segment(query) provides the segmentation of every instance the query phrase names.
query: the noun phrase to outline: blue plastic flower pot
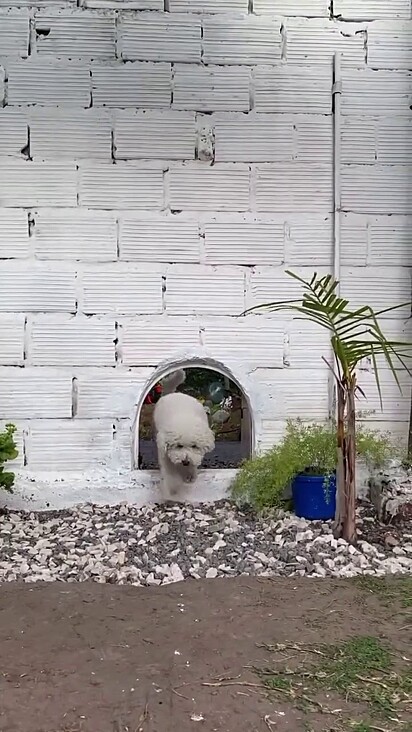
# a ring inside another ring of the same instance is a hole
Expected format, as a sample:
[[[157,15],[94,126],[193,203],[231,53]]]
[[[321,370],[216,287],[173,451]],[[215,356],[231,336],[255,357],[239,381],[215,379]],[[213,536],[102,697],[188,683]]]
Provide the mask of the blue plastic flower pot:
[[[300,474],[296,476],[292,484],[292,497],[294,505],[295,514],[300,517],[310,520],[326,520],[333,519],[335,515],[336,501],[336,475],[327,476],[325,484],[325,476]]]

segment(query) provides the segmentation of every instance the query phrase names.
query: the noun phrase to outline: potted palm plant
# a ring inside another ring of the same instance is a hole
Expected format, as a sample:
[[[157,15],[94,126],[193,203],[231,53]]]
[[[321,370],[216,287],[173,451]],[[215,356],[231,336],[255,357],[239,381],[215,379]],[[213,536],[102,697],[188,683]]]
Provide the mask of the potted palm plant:
[[[290,311],[299,319],[307,319],[329,331],[333,359],[323,358],[334,378],[337,404],[336,423],[337,461],[336,466],[337,495],[335,521],[335,535],[351,542],[356,542],[356,485],[355,481],[356,459],[356,422],[355,401],[359,394],[364,395],[357,381],[357,370],[361,361],[367,358],[372,360],[374,374],[381,404],[382,398],[379,375],[378,357],[383,358],[400,390],[400,384],[396,366],[405,369],[412,376],[407,360],[412,354],[410,343],[388,340],[382,331],[378,318],[411,304],[404,303],[375,312],[369,305],[354,309],[350,307],[348,300],[339,296],[339,282],[330,275],[319,277],[316,272],[308,282],[293,272],[287,271],[288,275],[301,283],[303,290],[303,299],[268,303],[251,308],[247,312],[262,310],[273,312]]]
[[[289,420],[282,440],[262,455],[253,457],[245,462],[239,470],[232,486],[232,495],[235,501],[251,503],[257,509],[281,507],[291,495],[294,510],[297,515],[310,520],[328,520],[334,518],[336,505],[336,469],[338,457],[336,430],[333,424],[304,423],[300,420]],[[362,459],[371,471],[381,468],[392,454],[394,449],[389,435],[379,433],[360,427],[357,433],[356,453],[358,458]]]

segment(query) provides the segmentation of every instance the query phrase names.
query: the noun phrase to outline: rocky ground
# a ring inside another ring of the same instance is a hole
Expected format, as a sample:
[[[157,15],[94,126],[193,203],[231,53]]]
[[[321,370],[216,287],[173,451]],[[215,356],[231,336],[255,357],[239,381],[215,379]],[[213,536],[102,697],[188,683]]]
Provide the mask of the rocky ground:
[[[330,523],[309,522],[287,513],[265,518],[240,510],[228,501],[213,505],[160,505],[137,508],[132,506],[102,507],[84,505],[69,511],[40,513],[6,512],[0,518],[0,581],[17,581],[31,582],[56,580],[71,582],[93,580],[100,583],[143,585],[163,585],[189,578],[208,578],[252,575],[264,577],[283,576],[350,577],[362,574],[406,574],[412,572],[412,524],[405,522],[396,528],[380,524],[369,504],[358,508],[359,543],[356,548],[333,536]]]

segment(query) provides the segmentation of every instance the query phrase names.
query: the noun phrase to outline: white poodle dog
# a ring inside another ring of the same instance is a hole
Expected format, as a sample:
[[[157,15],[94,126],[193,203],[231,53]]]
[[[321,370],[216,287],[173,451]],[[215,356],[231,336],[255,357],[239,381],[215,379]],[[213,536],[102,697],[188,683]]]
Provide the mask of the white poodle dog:
[[[176,392],[163,395],[155,406],[153,418],[158,452],[158,460],[161,477],[162,491],[165,499],[169,499],[177,495],[185,485],[196,482],[199,467],[205,454],[213,450],[215,445],[215,439],[212,431],[209,427],[207,415],[201,403],[194,398],[184,393]]]

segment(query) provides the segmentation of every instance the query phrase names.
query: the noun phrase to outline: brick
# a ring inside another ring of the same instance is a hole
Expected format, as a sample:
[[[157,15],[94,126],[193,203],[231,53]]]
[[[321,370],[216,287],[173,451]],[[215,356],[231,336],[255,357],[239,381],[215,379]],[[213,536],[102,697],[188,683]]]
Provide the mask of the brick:
[[[128,63],[115,66],[99,66],[92,63],[92,93],[94,106],[119,107],[135,107],[156,108],[169,107],[171,99],[171,69],[170,64]]]
[[[278,113],[283,114],[294,113],[331,114],[332,95],[331,97],[332,80],[331,69],[323,68],[298,68],[293,66],[285,65],[277,67],[262,66],[257,68],[254,73],[255,83],[255,108],[257,112]]]
[[[214,126],[215,144],[215,158],[217,162],[251,162],[292,161],[294,148],[294,131],[293,118],[282,115],[272,115],[266,114],[252,115],[237,114],[218,118]]]
[[[164,10],[164,0],[81,0],[80,4],[83,7],[94,9],[104,9],[127,10]]]
[[[209,221],[204,224],[205,248],[205,260],[206,264],[267,265],[281,264],[284,260],[285,223],[283,219],[275,220],[264,220],[254,219],[250,220],[245,217],[228,218],[219,218],[213,221]]]
[[[292,164],[282,164],[260,165],[256,167],[256,207],[258,211],[288,212],[301,211],[314,212],[331,212],[333,208],[332,193],[332,166],[309,164],[290,163]]]
[[[83,10],[68,10],[64,9],[51,12],[47,10],[37,12],[34,17],[34,28],[36,40],[36,54],[41,55],[52,55],[60,57],[115,58],[115,19],[113,13],[103,15]]]
[[[200,256],[198,222],[194,219],[189,219],[180,215],[164,216],[143,214],[139,216],[134,213],[128,213],[120,215],[119,226],[119,255],[121,260],[135,261],[178,262],[199,262]]]
[[[286,427],[286,421],[269,419],[262,419],[259,432],[256,438],[257,442],[256,454],[260,455],[271,449],[276,444],[280,442],[284,435]]]
[[[39,366],[45,365],[66,366],[109,366],[115,364],[115,325],[113,320],[96,317],[88,318],[80,316],[75,317],[49,316],[38,316],[32,320],[30,331],[31,335],[28,358],[31,364]]]
[[[379,120],[377,124],[377,145],[376,156],[378,163],[388,164],[392,165],[399,164],[412,164],[412,140],[411,136],[412,130],[412,123],[411,119],[402,119],[390,118]]]
[[[174,69],[174,82],[173,105],[176,109],[194,110],[207,112],[216,111],[248,111],[250,106],[250,70],[244,67],[232,67],[210,66],[206,67],[177,64]]]
[[[170,12],[186,12],[186,11],[202,13],[218,13],[235,12],[248,13],[248,0],[169,0],[169,8]]]
[[[245,279],[242,269],[221,267],[217,268],[200,266],[188,266],[184,267],[176,265],[167,272],[165,301],[166,305],[166,312],[170,315],[217,314],[240,315],[245,309],[245,301],[244,297]]]
[[[129,163],[107,164],[81,163],[79,170],[79,199],[80,205],[92,208],[117,208],[121,209],[140,208],[161,208],[163,204],[163,170],[153,168],[141,168]]]
[[[284,334],[283,325],[263,317],[253,315],[236,320],[236,337],[234,337],[234,324],[232,318],[216,318],[205,323],[203,337],[204,347],[211,356],[225,364],[240,365],[243,369],[247,365],[252,367],[261,366],[268,366],[282,368],[283,364],[283,348]]]
[[[40,8],[46,6],[61,6],[61,0],[0,0],[0,7],[9,8],[17,6],[21,8],[33,7]],[[66,0],[66,6],[76,6],[76,0]]]
[[[35,471],[56,471],[60,474],[65,471],[78,472],[102,463],[111,461],[113,446],[113,426],[110,420],[44,420],[30,422],[26,444],[27,464],[29,469]]]
[[[299,161],[306,162],[328,163],[332,165],[333,155],[333,125],[331,116],[299,115],[294,118],[295,134],[295,145],[294,158]]]
[[[138,392],[144,387],[152,372],[150,368],[143,368],[131,370],[109,369],[89,369],[84,373],[78,373],[76,386],[77,390],[77,404],[76,417],[81,418],[121,418],[134,417],[135,408]]]
[[[391,21],[385,20],[371,23],[368,27],[368,65],[373,68],[378,69],[404,69],[408,70],[412,68],[412,23],[410,20],[406,21]]]
[[[298,299],[302,296],[302,286],[295,280],[286,274],[283,267],[257,267],[251,272],[249,289],[247,295],[246,308],[254,307],[260,305],[278,301]],[[313,274],[313,268],[298,267],[294,268],[294,272],[306,279],[310,280]]]
[[[205,17],[203,24],[203,34],[202,43],[204,64],[272,64],[280,62],[281,52],[280,20],[261,18],[249,15],[241,16],[215,16]]]
[[[24,344],[25,318],[23,314],[0,314],[0,365],[19,366],[23,364],[24,358]]]
[[[321,266],[330,266],[332,262],[332,217],[323,215],[300,215],[295,212],[292,216],[288,217],[286,227],[287,231],[285,249],[286,247],[286,262],[294,267],[299,265],[316,267]]]
[[[174,160],[195,159],[196,134],[194,113],[166,110],[159,112],[149,112],[143,111],[133,112],[129,111],[117,112],[114,130],[115,157],[119,159],[152,158]]]
[[[318,367],[310,369],[304,366],[300,369],[285,369],[279,372],[279,386],[282,392],[285,409],[285,417],[292,419],[298,419],[304,415],[305,420],[322,420],[328,418],[329,410],[329,393],[328,389],[329,371],[326,366],[322,369]]]
[[[314,17],[322,16],[329,17],[329,0],[253,0],[253,12],[257,14],[270,14],[274,15]]]
[[[385,216],[368,217],[367,226],[369,237],[368,260],[368,264],[386,267],[390,267],[395,265],[407,268],[412,267],[412,251],[410,235],[412,223],[412,217],[391,215]]]
[[[304,19],[291,19],[285,21],[286,33],[286,58],[288,64],[309,65],[325,65],[332,66],[334,55],[337,51],[342,54],[342,66],[362,67],[365,63],[365,37],[358,25],[350,26],[346,23],[341,25],[332,20]]]
[[[0,109],[0,156],[8,156],[21,157],[22,151],[26,149],[28,145],[28,126],[24,115],[10,108],[7,107]]]
[[[249,208],[249,171],[246,166],[216,165],[212,167],[199,164],[175,166],[170,169],[170,207],[176,210],[189,209],[209,211],[227,210],[244,211]]]
[[[28,216],[27,212],[21,209],[0,209],[0,259],[18,259],[28,257],[30,252],[30,244],[28,226]]]
[[[132,320],[126,320],[121,324],[120,339],[123,356],[123,364],[131,366],[155,366],[166,358],[170,358],[176,351],[189,353],[200,348],[199,323],[194,319],[174,317],[155,316],[151,318],[136,318]]]
[[[411,182],[411,167],[398,165],[393,166],[387,165],[364,166],[358,165],[343,166],[342,173],[342,206],[344,210],[360,213],[385,214],[405,214],[412,213]]]
[[[10,311],[22,312],[27,311],[52,312],[57,311],[74,312],[76,303],[75,290],[75,277],[74,272],[64,270],[60,265],[53,265],[46,267],[33,264],[29,267],[25,261],[9,261],[2,264],[2,270],[0,294],[0,311]]]
[[[0,369],[0,412],[3,419],[47,418],[70,417],[72,408],[72,390],[71,375],[47,369],[4,367]]]
[[[177,17],[163,13],[142,13],[137,16],[124,14],[119,25],[121,55],[124,60],[143,60],[160,62],[164,61],[177,62],[201,62],[201,20],[196,16],[181,14]]]
[[[35,57],[31,57],[25,61],[11,62],[8,67],[8,105],[17,105],[37,104],[47,106],[73,106],[88,107],[90,103],[90,75],[88,67],[68,61],[41,59]]]
[[[132,269],[130,265],[124,266],[105,265],[100,267],[88,268],[81,274],[82,299],[81,310],[87,314],[98,314],[113,313],[127,315],[161,313],[163,308],[162,303],[162,277],[161,272],[148,268],[146,272],[140,269]]]
[[[55,159],[64,158],[73,160],[84,158],[102,159],[111,160],[112,149],[111,128],[111,120],[102,110],[90,109],[79,109],[75,111],[41,111],[35,108],[30,115],[30,151],[32,157],[43,159]]]
[[[344,68],[342,76],[342,115],[374,116],[385,115],[390,117],[398,115],[410,115],[410,108],[412,104],[412,74],[404,72],[397,72],[385,70],[374,71],[367,69],[353,70]]]
[[[29,15],[27,11],[20,9],[6,10],[0,9],[0,57],[27,57],[29,48]]]
[[[393,422],[404,422],[408,420],[410,415],[411,393],[411,387],[412,381],[409,375],[402,371],[398,373],[402,391],[400,391],[392,374],[387,367],[380,369],[379,375],[379,379],[382,397],[383,408],[382,410],[374,372],[360,371],[358,378],[359,384],[363,390],[366,396],[366,400],[362,399],[357,406],[359,411],[372,413],[367,416],[371,422],[385,420]]]
[[[343,265],[350,266],[365,266],[367,262],[368,236],[367,219],[363,215],[348,213],[343,213],[341,216],[341,261]]]
[[[2,175],[0,179],[0,198],[4,207],[25,207],[46,205],[53,206],[76,205],[77,201],[76,184],[76,164],[53,162],[43,163],[7,158],[2,166]]]
[[[332,158],[332,119],[324,116],[259,114],[237,115],[217,115],[214,127],[215,139],[215,157],[217,162],[279,162],[290,161],[294,158],[309,161],[318,162],[323,161],[330,162]]]
[[[376,121],[372,118],[360,117],[347,117],[342,119],[342,130],[341,135],[342,153],[341,160],[345,163],[374,164],[377,156],[377,144],[376,146],[377,128]]]
[[[330,359],[330,335],[326,330],[315,324],[298,320],[292,320],[288,325],[288,342],[286,359],[287,365],[291,368],[310,368],[323,370],[324,366],[322,358]]]
[[[117,259],[117,227],[115,214],[104,211],[97,212],[84,209],[76,209],[42,209],[33,213],[34,222],[35,224],[33,233],[34,251],[37,259],[101,261],[112,261]]]
[[[346,20],[371,20],[381,18],[410,18],[410,0],[334,0],[333,10],[336,17],[340,16]]]
[[[388,267],[369,267],[363,268],[343,267],[341,275],[341,295],[350,300],[350,306],[356,308],[369,305],[378,312],[378,311],[408,302],[411,294],[411,277],[408,268]],[[403,308],[399,308],[395,313],[383,313],[379,318],[410,317],[410,306],[408,305]]]

